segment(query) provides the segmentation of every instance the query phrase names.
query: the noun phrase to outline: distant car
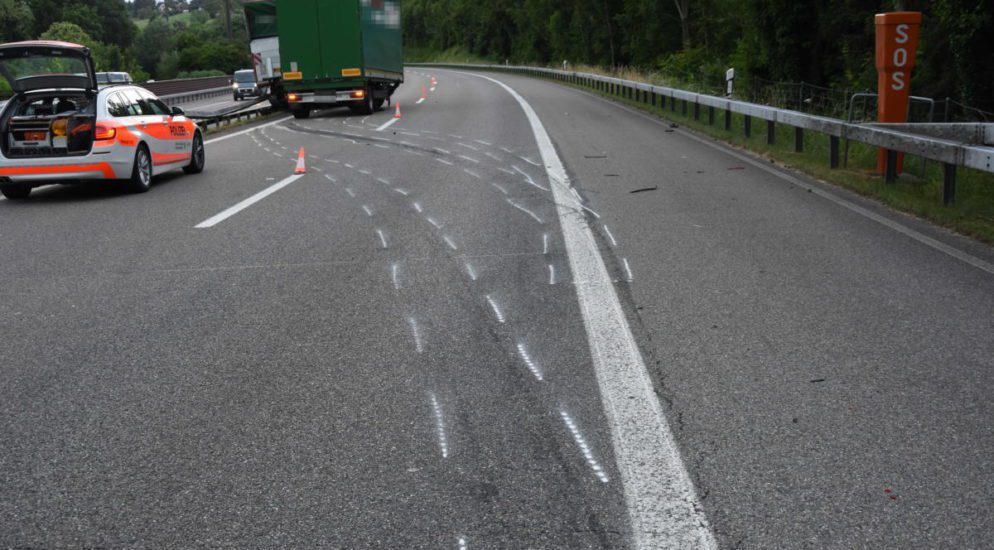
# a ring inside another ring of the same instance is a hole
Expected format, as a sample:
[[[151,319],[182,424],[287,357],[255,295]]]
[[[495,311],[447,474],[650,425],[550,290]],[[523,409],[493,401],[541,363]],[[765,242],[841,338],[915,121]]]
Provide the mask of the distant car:
[[[125,72],[95,72],[98,87],[102,88],[109,85],[128,84],[132,84],[133,81],[129,73]]]
[[[203,137],[199,128],[176,107],[171,109],[150,92],[140,87],[124,84],[99,88],[89,49],[81,45],[63,42],[33,41],[0,45],[0,73],[11,86],[15,94],[0,111],[0,192],[9,199],[26,199],[34,187],[56,183],[71,183],[88,180],[124,180],[120,186],[134,192],[147,192],[155,175],[181,168],[188,173],[200,173],[206,164]]]
[[[251,69],[236,71],[233,76],[233,96],[235,101],[241,100],[249,96],[257,98],[260,94],[256,79],[255,71]]]

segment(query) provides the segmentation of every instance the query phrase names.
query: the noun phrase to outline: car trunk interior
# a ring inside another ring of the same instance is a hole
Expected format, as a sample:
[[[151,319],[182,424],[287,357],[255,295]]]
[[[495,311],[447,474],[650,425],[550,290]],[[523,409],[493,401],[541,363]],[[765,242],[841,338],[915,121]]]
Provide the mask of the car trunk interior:
[[[95,102],[93,97],[83,92],[21,94],[11,99],[0,120],[0,149],[6,158],[28,158],[85,155],[92,149],[95,133]]]

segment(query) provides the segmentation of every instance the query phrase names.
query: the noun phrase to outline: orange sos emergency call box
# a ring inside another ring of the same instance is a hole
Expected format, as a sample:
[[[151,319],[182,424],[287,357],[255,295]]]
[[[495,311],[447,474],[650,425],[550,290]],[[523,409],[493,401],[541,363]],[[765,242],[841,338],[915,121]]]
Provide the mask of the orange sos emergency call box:
[[[875,15],[876,43],[876,66],[878,73],[878,122],[889,123],[907,122],[909,107],[911,72],[915,65],[922,14],[918,12],[892,12]],[[885,172],[886,152],[882,149],[878,154],[878,171]],[[899,154],[895,174],[900,172],[903,157]]]

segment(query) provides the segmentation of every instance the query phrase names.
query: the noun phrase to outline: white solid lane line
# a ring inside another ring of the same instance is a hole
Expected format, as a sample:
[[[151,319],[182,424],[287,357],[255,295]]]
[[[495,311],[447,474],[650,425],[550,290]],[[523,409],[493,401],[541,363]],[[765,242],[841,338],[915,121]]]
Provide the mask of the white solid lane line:
[[[195,226],[197,229],[209,228],[214,226],[242,211],[272,194],[302,178],[304,174],[291,176],[242,201]]]
[[[605,413],[609,421],[615,457],[623,486],[636,548],[714,549],[717,544],[686,468],[683,462],[607,270],[585,217],[573,215],[575,199],[569,192],[570,182],[565,169],[546,130],[532,107],[515,90],[496,79],[483,75],[464,73],[490,81],[506,90],[519,103],[531,126],[550,182],[574,280],[586,283],[574,285],[582,314]]]
[[[615,238],[606,224],[604,224],[603,227],[612,244],[613,247],[617,247],[617,242]]]
[[[383,249],[387,249],[388,247],[388,243],[385,234],[381,229],[377,229],[376,232],[379,237]]]
[[[377,128],[376,131],[383,131],[385,130],[402,119],[398,118],[391,118],[390,120]]]

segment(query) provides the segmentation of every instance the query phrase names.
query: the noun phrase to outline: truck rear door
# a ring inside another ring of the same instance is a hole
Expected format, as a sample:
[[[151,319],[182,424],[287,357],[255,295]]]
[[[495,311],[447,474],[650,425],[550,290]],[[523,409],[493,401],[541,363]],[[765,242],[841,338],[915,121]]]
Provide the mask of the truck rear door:
[[[318,0],[296,0],[285,9],[281,4],[278,15],[279,35],[282,66],[285,81],[291,85],[294,81],[335,80],[362,76],[362,52],[358,0],[336,0],[331,2]]]

